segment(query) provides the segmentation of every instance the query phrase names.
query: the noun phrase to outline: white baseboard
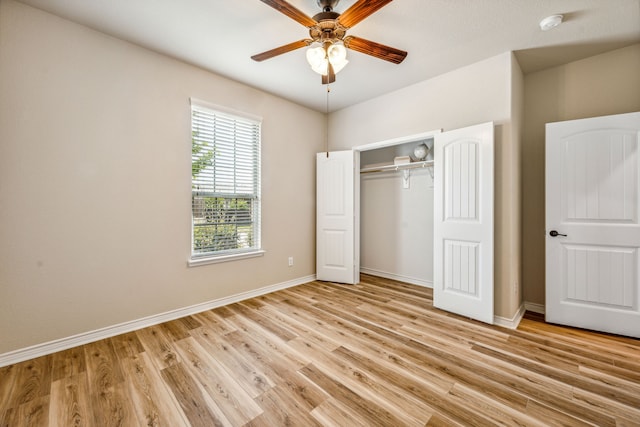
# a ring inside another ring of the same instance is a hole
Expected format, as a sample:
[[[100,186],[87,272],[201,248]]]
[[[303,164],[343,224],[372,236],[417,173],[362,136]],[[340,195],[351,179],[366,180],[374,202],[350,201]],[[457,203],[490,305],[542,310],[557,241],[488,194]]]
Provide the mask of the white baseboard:
[[[165,322],[194,314],[255,297],[317,280],[315,275],[307,276],[222,298],[138,319],[56,340],[0,354],[0,367],[9,365],[82,345]]]
[[[540,314],[545,314],[545,305],[534,303],[529,302],[525,302],[524,305],[526,310],[529,311]]]
[[[525,313],[525,304],[521,304],[514,316],[511,319],[499,316],[494,316],[494,324],[498,326],[504,327],[510,329],[516,329]]]
[[[360,270],[361,273],[372,275],[394,280],[425,287],[433,288],[433,282],[431,281],[405,276],[364,267],[361,267]]]

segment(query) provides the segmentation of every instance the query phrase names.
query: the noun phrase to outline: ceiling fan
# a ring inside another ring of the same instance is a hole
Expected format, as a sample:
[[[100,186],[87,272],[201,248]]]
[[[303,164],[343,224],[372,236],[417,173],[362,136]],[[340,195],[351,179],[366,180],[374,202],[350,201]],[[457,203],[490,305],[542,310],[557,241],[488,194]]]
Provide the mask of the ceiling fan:
[[[346,31],[393,0],[358,0],[342,14],[332,11],[340,0],[317,0],[317,4],[323,9],[311,18],[284,0],[261,0],[261,1],[303,25],[309,29],[310,38],[300,40],[251,56],[254,61],[262,61],[318,42],[321,46],[307,51],[307,59],[313,70],[322,75],[322,84],[328,84],[335,81],[335,74],[346,65],[346,48],[366,54],[397,64],[401,63],[407,55],[407,52],[358,37],[346,35]]]

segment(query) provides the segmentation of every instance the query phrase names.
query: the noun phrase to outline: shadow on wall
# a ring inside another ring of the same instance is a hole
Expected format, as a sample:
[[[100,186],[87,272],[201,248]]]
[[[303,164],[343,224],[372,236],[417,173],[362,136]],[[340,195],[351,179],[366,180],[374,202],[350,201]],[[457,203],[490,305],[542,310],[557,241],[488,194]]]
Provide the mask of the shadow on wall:
[[[629,39],[617,40],[608,42],[581,44],[567,44],[528,49],[513,51],[516,57],[523,73],[527,74],[562,65],[582,59],[638,43],[639,40]],[[569,14],[564,14],[565,22],[569,21],[577,12]]]

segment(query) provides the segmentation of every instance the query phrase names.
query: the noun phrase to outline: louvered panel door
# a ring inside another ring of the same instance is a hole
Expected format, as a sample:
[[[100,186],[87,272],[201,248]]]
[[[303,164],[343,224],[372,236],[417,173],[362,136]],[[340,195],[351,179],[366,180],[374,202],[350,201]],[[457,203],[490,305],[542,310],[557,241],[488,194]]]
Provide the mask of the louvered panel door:
[[[618,115],[546,124],[546,321],[636,337],[640,337],[640,227],[639,223],[640,199],[640,158],[639,151],[640,113]]]
[[[434,306],[488,323],[493,323],[493,209],[494,205],[493,190],[493,122],[437,134],[434,143]]]

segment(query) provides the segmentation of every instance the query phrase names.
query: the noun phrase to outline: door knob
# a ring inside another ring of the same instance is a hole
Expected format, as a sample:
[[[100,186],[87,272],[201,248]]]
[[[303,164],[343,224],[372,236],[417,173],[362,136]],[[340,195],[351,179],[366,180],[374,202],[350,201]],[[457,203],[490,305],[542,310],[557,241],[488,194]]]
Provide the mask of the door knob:
[[[567,235],[566,234],[562,234],[555,230],[551,230],[549,233],[550,236],[553,237],[562,236],[567,237]]]

